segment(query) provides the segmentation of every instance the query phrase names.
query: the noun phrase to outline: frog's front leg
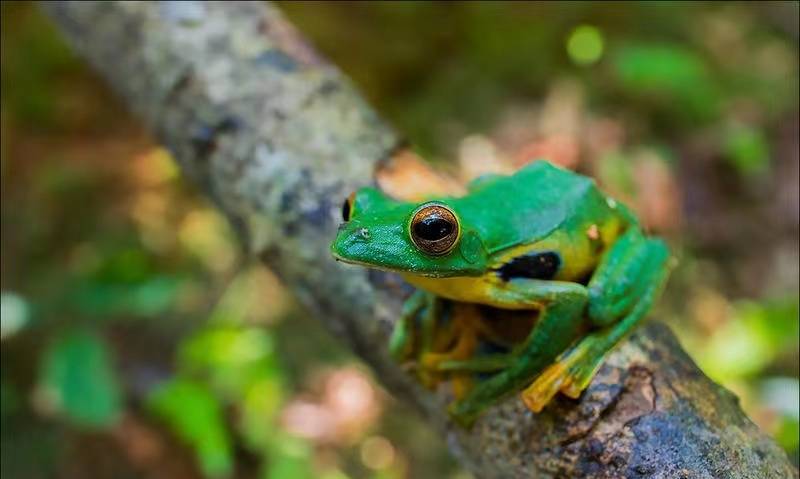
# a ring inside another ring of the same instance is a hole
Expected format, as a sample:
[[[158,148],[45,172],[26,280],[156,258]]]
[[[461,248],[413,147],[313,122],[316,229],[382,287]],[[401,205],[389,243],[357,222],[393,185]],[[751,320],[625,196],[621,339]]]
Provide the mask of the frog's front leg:
[[[403,305],[400,317],[396,323],[389,341],[389,347],[390,353],[396,360],[401,361],[412,355],[415,351],[417,345],[414,344],[418,316],[421,320],[421,329],[419,349],[418,353],[423,353],[429,351],[432,345],[437,321],[441,311],[441,301],[437,296],[422,290],[416,290],[406,301]]]
[[[522,397],[527,406],[535,412],[540,411],[559,390],[575,399],[586,388],[607,354],[647,313],[664,285],[669,271],[668,263],[669,253],[665,244],[659,239],[645,237],[638,228],[632,228],[617,241],[602,259],[588,286],[589,296],[588,314],[593,324],[604,328],[586,336],[566,352],[522,393]]]
[[[507,367],[490,378],[476,385],[465,398],[452,404],[450,408],[450,415],[462,425],[469,426],[484,408],[504,396],[522,390],[538,374],[554,361],[579,335],[589,297],[587,289],[582,285],[575,283],[529,279],[513,279],[507,283],[492,288],[491,293],[498,306],[506,304],[515,308],[523,306],[541,310],[541,316],[525,341],[515,355],[516,360]]]

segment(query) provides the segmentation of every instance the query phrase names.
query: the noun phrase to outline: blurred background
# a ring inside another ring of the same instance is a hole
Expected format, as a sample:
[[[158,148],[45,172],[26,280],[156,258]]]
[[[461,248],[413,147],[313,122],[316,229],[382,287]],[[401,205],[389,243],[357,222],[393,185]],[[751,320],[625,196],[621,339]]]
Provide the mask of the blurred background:
[[[80,58],[71,53],[47,18],[31,3],[2,3],[2,107],[1,111],[2,233],[0,246],[2,471],[3,478],[466,478],[440,440],[405,407],[388,396],[362,364],[330,338],[292,299],[268,270],[244,260],[224,219],[182,178],[169,157]],[[710,377],[734,391],[751,418],[798,460],[798,2],[707,3],[685,2],[566,3],[280,3],[288,17],[335,63],[348,73],[383,115],[409,136],[418,151],[441,166],[468,171],[503,162],[518,165],[540,156],[595,177],[605,189],[634,207],[651,230],[668,238],[681,261],[654,316],[670,324],[690,354]]]

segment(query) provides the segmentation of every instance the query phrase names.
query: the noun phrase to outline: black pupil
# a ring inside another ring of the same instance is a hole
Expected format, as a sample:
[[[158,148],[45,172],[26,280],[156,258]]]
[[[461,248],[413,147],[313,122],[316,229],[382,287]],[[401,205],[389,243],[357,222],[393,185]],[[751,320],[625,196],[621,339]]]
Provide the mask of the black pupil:
[[[417,237],[429,241],[435,241],[443,239],[452,233],[454,226],[451,222],[437,215],[431,215],[414,224],[414,232]]]
[[[342,215],[343,219],[345,222],[349,221],[350,213],[350,203],[348,199],[345,199],[345,200],[342,206]]]

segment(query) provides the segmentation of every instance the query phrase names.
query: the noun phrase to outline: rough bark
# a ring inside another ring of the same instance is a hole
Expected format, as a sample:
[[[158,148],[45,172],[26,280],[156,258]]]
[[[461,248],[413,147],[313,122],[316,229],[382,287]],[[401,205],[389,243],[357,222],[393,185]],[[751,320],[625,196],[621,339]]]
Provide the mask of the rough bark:
[[[407,289],[396,276],[338,264],[330,258],[328,246],[337,229],[340,201],[355,188],[375,182],[375,173],[391,158],[399,143],[397,135],[369,108],[345,77],[310,48],[273,6],[252,2],[47,2],[43,5],[75,48],[87,58],[172,153],[184,171],[215,202],[236,227],[251,254],[258,256],[275,271],[313,314],[369,364],[391,392],[412,403],[442,436],[465,467],[480,477],[703,477],[782,478],[798,476],[783,451],[743,414],[734,395],[708,380],[685,354],[667,328],[656,324],[644,327],[616,350],[580,400],[558,399],[540,415],[529,413],[515,396],[490,409],[469,431],[459,428],[446,418],[447,392],[427,392],[386,356],[386,339]]]

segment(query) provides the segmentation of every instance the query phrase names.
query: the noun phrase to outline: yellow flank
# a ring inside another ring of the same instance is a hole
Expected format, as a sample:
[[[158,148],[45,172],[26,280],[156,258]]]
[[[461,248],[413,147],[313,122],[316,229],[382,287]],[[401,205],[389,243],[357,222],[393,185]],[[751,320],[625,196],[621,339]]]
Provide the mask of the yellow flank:
[[[559,254],[562,262],[559,271],[553,279],[560,281],[578,281],[594,269],[606,245],[613,241],[611,237],[612,230],[604,226],[602,232],[596,224],[591,224],[586,226],[585,234],[569,234],[559,231],[535,243],[522,245],[511,248],[499,254],[489,267],[492,269],[496,269],[517,257],[533,252],[555,251]]]
[[[441,278],[421,276],[410,273],[402,274],[405,280],[416,287],[444,298],[457,301],[485,304],[506,309],[532,309],[530,304],[521,304],[516,308],[507,302],[499,302],[496,297],[504,288],[506,283],[500,279],[494,271],[515,258],[533,251],[555,251],[560,255],[562,263],[558,272],[553,279],[561,281],[580,281],[596,267],[603,253],[616,239],[621,232],[622,222],[617,218],[613,217],[602,223],[588,223],[579,234],[569,234],[559,231],[535,243],[521,245],[507,249],[491,260],[486,274],[476,277],[463,277]]]
[[[438,278],[421,276],[408,273],[403,274],[404,279],[415,287],[450,300],[491,305],[508,309],[508,305],[496,303],[490,292],[503,285],[493,272],[488,272],[482,276],[476,277],[464,277]],[[528,309],[523,306],[519,309]]]

